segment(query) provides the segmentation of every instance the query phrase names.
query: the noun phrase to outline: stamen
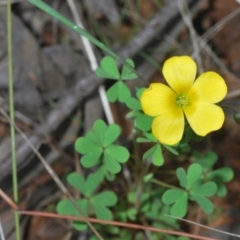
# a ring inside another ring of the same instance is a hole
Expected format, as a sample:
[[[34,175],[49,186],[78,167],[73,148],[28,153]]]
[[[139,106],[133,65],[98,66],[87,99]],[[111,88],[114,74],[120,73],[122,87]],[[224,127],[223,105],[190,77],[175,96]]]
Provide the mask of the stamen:
[[[184,95],[179,95],[176,99],[176,103],[178,107],[185,107],[189,105],[190,105],[190,101],[188,97]]]

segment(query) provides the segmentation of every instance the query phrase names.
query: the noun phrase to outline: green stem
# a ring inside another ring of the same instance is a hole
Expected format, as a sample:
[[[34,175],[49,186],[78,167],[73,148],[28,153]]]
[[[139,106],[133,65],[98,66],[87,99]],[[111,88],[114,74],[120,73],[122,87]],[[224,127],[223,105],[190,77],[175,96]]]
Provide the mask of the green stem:
[[[9,90],[9,98],[10,118],[12,122],[13,123],[14,123],[14,102],[13,81],[13,73],[12,46],[12,27],[11,6],[11,1],[9,0],[7,2],[7,32],[8,54],[8,58]],[[17,170],[16,153],[15,136],[15,132],[14,125],[15,124],[10,124],[11,142],[12,165],[12,170],[13,192],[13,198],[16,204],[17,202],[18,204],[18,189]],[[18,212],[15,211],[14,215],[15,219],[15,224],[16,240],[20,240],[21,239],[20,226],[20,220]]]
[[[174,189],[181,189],[177,187],[163,182],[155,179],[151,179],[151,182],[164,187]]]

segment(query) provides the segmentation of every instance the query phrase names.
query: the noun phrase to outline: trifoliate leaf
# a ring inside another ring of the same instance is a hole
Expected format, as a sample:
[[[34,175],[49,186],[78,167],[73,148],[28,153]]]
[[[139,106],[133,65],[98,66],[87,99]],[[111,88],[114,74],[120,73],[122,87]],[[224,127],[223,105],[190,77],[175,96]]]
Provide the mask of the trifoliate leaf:
[[[153,165],[157,166],[161,166],[164,162],[164,159],[162,153],[161,145],[159,144],[157,144],[154,152],[152,157],[152,161]]]
[[[106,56],[101,60],[100,67],[98,67],[95,71],[95,73],[98,77],[103,78],[114,79],[118,79],[120,78],[120,74],[115,61],[112,57],[108,56]]]
[[[214,206],[212,202],[208,199],[202,196],[198,195],[194,195],[192,196],[193,198],[198,204],[205,213],[210,214],[213,212],[214,208]]]
[[[107,130],[105,131],[105,135],[103,143],[103,146],[106,147],[112,143],[117,139],[121,132],[121,128],[116,124],[110,124],[112,125],[108,126]]]
[[[95,173],[94,174],[90,174],[85,180],[84,178],[81,174],[77,173],[71,173],[67,176],[67,180],[70,185],[77,189],[86,197],[90,197],[99,185],[101,180],[100,175]]]
[[[124,80],[130,80],[138,78],[137,74],[133,71],[134,69],[134,63],[131,59],[127,59],[126,62],[131,66],[129,66],[126,64],[124,64],[121,75],[121,79]]]
[[[202,173],[202,168],[199,164],[195,163],[193,163],[193,165],[192,163],[188,169],[187,174],[187,189],[190,189],[193,185],[200,177]]]
[[[141,110],[141,106],[139,100],[135,99],[137,98],[129,97],[131,98],[128,98],[125,102],[128,108],[132,109],[133,110]]]

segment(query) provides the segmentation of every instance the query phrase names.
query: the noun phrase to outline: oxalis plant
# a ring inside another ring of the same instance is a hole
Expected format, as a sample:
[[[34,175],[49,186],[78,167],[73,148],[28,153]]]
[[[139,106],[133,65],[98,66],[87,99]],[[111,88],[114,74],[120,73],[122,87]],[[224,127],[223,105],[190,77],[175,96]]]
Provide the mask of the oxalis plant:
[[[80,162],[84,170],[80,173],[72,172],[67,175],[66,180],[71,187],[80,193],[80,198],[75,200],[86,217],[94,217],[104,220],[113,220],[125,222],[134,222],[164,229],[179,229],[177,220],[166,215],[170,215],[180,218],[185,217],[190,210],[196,212],[200,209],[208,215],[214,213],[214,198],[227,196],[227,191],[225,184],[233,179],[233,170],[229,167],[216,168],[216,164],[218,160],[216,153],[210,151],[203,154],[193,149],[189,143],[191,141],[202,141],[208,133],[218,130],[222,127],[225,117],[222,108],[217,104],[226,97],[227,89],[224,79],[218,74],[211,71],[203,73],[195,80],[197,69],[196,63],[189,56],[173,57],[164,62],[162,72],[168,85],[160,83],[153,83],[147,88],[140,88],[136,90],[136,96],[132,96],[131,91],[125,82],[137,79],[138,75],[134,69],[134,63],[131,59],[127,59],[120,72],[115,61],[111,56],[107,56],[102,59],[100,67],[95,70],[96,75],[101,78],[112,80],[114,84],[107,90],[107,97],[110,103],[118,101],[130,109],[126,117],[133,123],[134,138],[130,148],[120,145],[121,127],[116,124],[108,124],[100,119],[93,124],[92,129],[84,136],[79,137],[75,143],[75,149],[80,155]],[[111,226],[96,225],[102,236],[108,239],[143,239],[145,232],[138,232]],[[69,199],[61,199],[56,208],[58,213],[68,215],[82,216]],[[150,239],[187,239],[182,237],[175,237],[161,233],[150,233]],[[75,221],[72,226],[79,231],[89,228],[86,223]],[[170,162],[164,160],[164,155],[169,157],[166,159],[175,158]],[[96,239],[95,235],[91,236],[91,240]],[[176,166],[173,172],[172,166]]]

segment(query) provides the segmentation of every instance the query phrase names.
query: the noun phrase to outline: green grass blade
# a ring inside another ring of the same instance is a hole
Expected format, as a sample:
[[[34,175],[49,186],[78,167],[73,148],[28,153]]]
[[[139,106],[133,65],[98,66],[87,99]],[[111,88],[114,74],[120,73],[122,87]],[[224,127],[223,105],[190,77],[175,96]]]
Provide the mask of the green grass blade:
[[[8,69],[9,91],[9,98],[10,118],[12,122],[13,123],[14,123],[14,102],[13,71],[12,49],[12,27],[11,6],[11,1],[9,0],[7,2],[7,33],[8,55]],[[14,124],[11,124],[10,125],[11,143],[12,165],[13,197],[14,200],[17,205],[18,202],[18,190],[17,169],[16,152],[15,133]],[[15,221],[15,232],[16,240],[20,240],[21,239],[20,226],[20,222],[19,213],[15,211],[14,215]]]
[[[74,23],[69,20],[61,14],[40,0],[27,0],[31,3],[50,15],[61,22],[62,23],[72,29],[76,32],[80,34],[81,36],[85,37],[92,43],[107,53],[114,58],[123,62],[119,56],[112,51],[105,45],[92,36],[86,31],[79,27]]]

